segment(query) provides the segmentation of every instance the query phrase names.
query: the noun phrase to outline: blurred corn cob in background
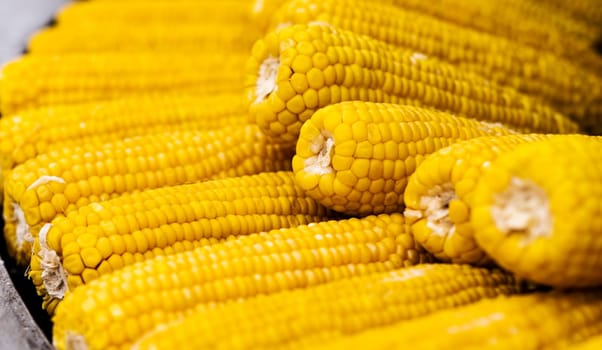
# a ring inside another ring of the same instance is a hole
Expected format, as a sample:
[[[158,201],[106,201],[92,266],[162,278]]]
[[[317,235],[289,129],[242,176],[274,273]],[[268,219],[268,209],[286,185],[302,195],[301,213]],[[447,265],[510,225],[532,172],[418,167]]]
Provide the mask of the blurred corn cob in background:
[[[84,144],[88,147],[95,145],[99,147],[104,143],[138,135],[169,131],[217,129],[228,126],[247,123],[248,117],[247,109],[241,94],[232,94],[226,93],[203,96],[172,94],[160,94],[123,98],[107,101],[42,107],[25,111],[0,119],[0,167],[4,175],[14,167],[43,153],[69,146],[76,146]]]
[[[565,348],[598,334],[602,334],[602,292],[598,290],[586,290],[581,291],[561,292],[542,292],[521,296],[501,296],[497,298],[481,300],[473,304],[454,309],[437,312],[411,322],[401,322],[395,325],[369,331],[337,341],[324,344],[323,349],[347,349],[351,347],[376,349],[397,349],[409,344],[418,349],[438,349],[446,347],[472,349],[506,349],[517,348],[526,349]]]
[[[133,348],[140,350],[147,349],[206,349],[311,348],[327,342],[372,328],[402,321],[409,321],[431,313],[475,302],[482,299],[521,292],[523,288],[511,275],[498,271],[475,268],[464,265],[438,265],[425,264],[404,269],[355,277],[305,289],[287,291],[267,296],[260,296],[212,310],[201,310],[182,320],[160,326],[143,337]],[[233,338],[227,334],[237,334]]]
[[[213,307],[259,295],[312,286],[351,277],[392,270],[430,261],[430,256],[416,245],[401,214],[383,215],[364,218],[324,222],[244,236],[222,243],[201,247],[191,251],[165,256],[161,256],[125,267],[115,273],[103,276],[67,294],[56,310],[53,335],[55,346],[59,349],[68,348],[73,341],[86,345],[87,349],[128,348],[141,336],[161,324],[168,324],[199,308]]]

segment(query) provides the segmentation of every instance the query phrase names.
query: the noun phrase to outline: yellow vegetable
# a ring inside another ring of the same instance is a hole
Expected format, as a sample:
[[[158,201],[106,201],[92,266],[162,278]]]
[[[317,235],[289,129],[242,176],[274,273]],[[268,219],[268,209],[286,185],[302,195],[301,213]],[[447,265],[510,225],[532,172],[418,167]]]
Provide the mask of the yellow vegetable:
[[[425,317],[409,322],[403,322],[390,326],[372,330],[334,342],[324,344],[323,349],[371,349],[375,350],[412,348],[417,349],[517,349],[531,350],[565,348],[597,334],[602,334],[602,292],[598,290],[583,290],[570,292],[541,292],[519,296],[500,296],[494,299],[485,299],[469,305],[433,313]]]
[[[294,175],[290,172],[265,172],[257,175],[228,178],[185,185],[163,187],[121,196],[114,199],[81,207],[71,212],[65,217],[57,217],[44,227],[34,242],[30,266],[28,274],[43,299],[43,305],[50,313],[68,290],[72,290],[97,278],[138,261],[146,260],[158,255],[173,254],[216,242],[225,238],[327,220],[329,212],[308,197],[294,182]]]
[[[562,287],[602,286],[602,280],[602,153],[602,137],[578,135],[557,135],[547,139],[520,145],[502,154],[489,165],[476,186],[470,205],[472,214],[469,222],[473,225],[476,242],[485,252],[502,267],[513,272],[518,276],[543,284]]]
[[[369,37],[338,29],[326,24],[294,25],[268,34],[254,45],[251,58],[247,62],[245,83],[252,119],[277,143],[294,146],[302,124],[320,108],[343,101],[354,100],[403,104],[431,107],[461,116],[487,121],[503,123],[519,131],[544,132],[575,132],[577,127],[565,117],[537,102],[512,90],[502,88],[480,77],[419,53],[393,46]]]
[[[538,134],[495,136],[486,136],[459,142],[438,151],[428,156],[408,179],[408,184],[404,193],[405,213],[412,223],[412,231],[419,243],[440,260],[455,263],[488,264],[492,262],[474,241],[474,230],[469,222],[471,213],[470,204],[476,184],[485,170],[496,157],[515,148],[521,144],[545,139],[548,135]]]
[[[298,184],[323,205],[340,212],[363,215],[387,212],[397,212],[403,210],[403,194],[408,178],[422,161],[431,153],[454,142],[484,135],[504,135],[512,132],[502,126],[454,116],[444,112],[410,106],[352,101],[332,105],[316,112],[302,127],[293,162],[293,169]]]
[[[103,201],[127,193],[153,188],[195,182],[208,179],[247,175],[267,171],[290,170],[292,153],[269,142],[257,126],[242,124],[213,130],[185,131],[143,135],[107,143],[99,148],[97,144],[68,147],[40,155],[14,168],[5,181],[5,199],[3,214],[5,219],[4,234],[10,254],[17,258],[18,263],[25,264],[29,262],[32,240],[43,226],[59,215],[67,215],[78,208],[93,202]]]
[[[59,304],[53,319],[53,343],[59,349],[67,349],[69,344],[81,344],[91,350],[113,348],[127,349],[144,334],[159,325],[173,322],[201,307],[213,307],[263,294],[271,294],[281,291],[312,286],[351,277],[387,271],[430,261],[430,256],[416,245],[401,214],[393,214],[338,221],[329,221],[238,237],[223,243],[200,247],[194,250],[166,256],[161,256],[125,267],[118,271],[101,277],[66,295],[64,300]]]
[[[516,293],[521,290],[519,283],[509,274],[461,265],[442,264],[438,265],[423,264],[418,266],[399,269],[393,271],[354,277],[314,287],[287,291],[267,296],[260,296],[212,310],[204,308],[179,321],[163,325],[144,336],[133,347],[138,350],[163,349],[278,349],[311,348],[327,342],[373,328],[416,318],[445,309],[452,308],[501,295]]]

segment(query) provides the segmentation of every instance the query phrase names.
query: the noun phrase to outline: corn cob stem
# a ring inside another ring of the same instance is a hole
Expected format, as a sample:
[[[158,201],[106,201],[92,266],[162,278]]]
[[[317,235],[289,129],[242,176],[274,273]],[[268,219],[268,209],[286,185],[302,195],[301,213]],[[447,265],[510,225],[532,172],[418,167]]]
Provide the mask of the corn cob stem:
[[[435,108],[463,116],[486,121],[502,123],[519,131],[558,132],[574,132],[577,126],[565,117],[530,99],[511,90],[501,88],[471,73],[458,70],[454,67],[416,52],[395,47],[371,38],[325,25],[294,25],[271,33],[255,44],[246,68],[247,74],[245,85],[250,104],[251,118],[274,140],[285,145],[293,145],[297,138],[301,125],[318,109],[341,101],[356,100],[416,105]]]
[[[388,4],[364,0],[293,0],[284,5],[273,18],[274,27],[288,23],[295,24],[305,24],[313,22],[328,23],[336,27],[372,37],[402,48],[410,49],[454,65],[464,70],[471,71],[503,86],[514,88],[524,93],[541,99],[552,105],[561,112],[577,119],[597,118],[597,115],[569,115],[568,113],[585,112],[584,106],[602,106],[602,81],[594,74],[573,64],[574,60],[568,61],[551,54],[542,52],[503,38],[445,22],[437,18],[427,16]],[[598,61],[599,72],[602,72],[602,59],[590,49],[591,61]],[[584,53],[580,58],[588,56]]]
[[[240,91],[243,87],[244,63],[248,54],[231,53],[226,56],[218,52],[210,53],[200,51],[183,53],[150,52],[146,53],[100,53],[96,54],[30,55],[24,56],[6,65],[2,70],[2,83],[0,87],[0,110],[3,115],[12,115],[21,110],[57,104],[68,104],[119,98],[133,95],[137,96],[155,93],[177,92],[201,95],[210,93]]]
[[[601,155],[602,137],[578,135],[557,135],[547,139],[521,145],[510,151],[502,154],[487,168],[476,187],[470,204],[472,213],[470,221],[474,229],[476,241],[483,250],[501,266],[521,276],[542,284],[564,287],[602,285],[602,242],[598,238],[602,233],[602,208],[599,201],[602,196],[602,160]]]
[[[499,155],[509,151],[521,144],[541,140],[548,136],[539,134],[524,135],[488,136],[462,141],[442,149],[428,156],[408,179],[408,184],[404,193],[405,213],[412,223],[412,231],[419,243],[440,260],[455,263],[486,264],[492,262],[474,240],[474,231],[469,222],[471,213],[469,204],[478,179],[487,166]]]
[[[175,323],[157,327],[156,331],[143,336],[134,348],[138,350],[151,349],[253,349],[276,348],[280,349],[307,348],[372,328],[420,317],[437,311],[456,307],[499,295],[518,293],[521,289],[519,283],[509,274],[461,265],[437,265],[425,264],[382,273],[355,277],[305,289],[288,291],[268,296],[261,296],[212,310],[202,309]],[[204,337],[194,337],[201,333]]]
[[[292,172],[266,172],[257,175],[229,178],[186,185],[164,187],[123,196],[110,200],[81,207],[65,217],[58,217],[42,228],[33,246],[33,253],[28,275],[33,281],[49,312],[64,295],[67,290],[72,290],[101,276],[138,261],[156,256],[189,250],[233,236],[243,235],[285,227],[290,227],[328,219],[328,211],[306,196],[295,184]]]
[[[434,313],[422,318],[409,322],[403,322],[383,328],[371,330],[324,345],[324,349],[370,348],[375,350],[384,349],[400,349],[410,345],[413,349],[440,349],[444,348],[457,349],[533,349],[564,348],[602,332],[602,293],[598,290],[581,290],[583,291],[537,293],[519,296],[500,296],[494,299],[485,299],[469,305]]]
[[[107,143],[100,148],[96,145],[63,148],[34,158],[14,168],[5,182],[4,233],[10,253],[22,264],[27,264],[32,243],[17,235],[16,226],[26,224],[32,237],[36,237],[41,227],[59,215],[67,215],[72,211],[89,203],[106,200],[124,194],[151,188],[195,182],[215,178],[248,175],[266,171],[290,170],[291,152],[270,143],[256,126],[243,124],[214,130],[186,131],[144,135]],[[25,221],[20,220],[13,212],[16,205],[22,210]],[[37,181],[41,179],[50,181]]]
[[[127,348],[144,334],[159,325],[172,322],[200,307],[210,307],[263,294],[311,286],[350,277],[388,271],[429,261],[429,257],[415,244],[400,213],[337,221],[329,221],[245,236],[222,243],[197,248],[193,251],[158,257],[129,266],[93,281],[84,288],[78,288],[67,294],[56,310],[54,318],[54,344],[59,349],[65,349],[67,340],[75,336],[90,349]]]
[[[331,209],[349,214],[363,215],[403,210],[403,194],[408,178],[427,155],[456,141],[486,135],[504,135],[512,132],[501,126],[458,117],[439,111],[409,106],[352,101],[329,106],[318,111],[303,125],[293,160],[293,169],[298,183],[310,196]]]

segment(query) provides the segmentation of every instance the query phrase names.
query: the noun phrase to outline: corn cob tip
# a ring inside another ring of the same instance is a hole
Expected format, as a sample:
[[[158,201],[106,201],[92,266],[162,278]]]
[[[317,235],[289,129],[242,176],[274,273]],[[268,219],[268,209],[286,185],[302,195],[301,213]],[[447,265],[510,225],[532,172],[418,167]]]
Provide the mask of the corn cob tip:
[[[37,253],[41,261],[40,265],[42,269],[41,277],[46,291],[51,298],[62,299],[68,290],[67,276],[62,264],[61,259],[56,251],[48,247],[47,242],[47,237],[48,233],[52,227],[52,224],[48,223],[41,228],[39,235],[40,251]]]
[[[498,229],[505,234],[516,233],[521,233],[525,236],[525,240],[528,241],[549,235],[553,228],[552,219],[552,215],[550,211],[550,205],[545,191],[532,181],[516,177],[512,177],[506,189],[495,196],[494,204],[492,205],[491,212],[492,217]]]

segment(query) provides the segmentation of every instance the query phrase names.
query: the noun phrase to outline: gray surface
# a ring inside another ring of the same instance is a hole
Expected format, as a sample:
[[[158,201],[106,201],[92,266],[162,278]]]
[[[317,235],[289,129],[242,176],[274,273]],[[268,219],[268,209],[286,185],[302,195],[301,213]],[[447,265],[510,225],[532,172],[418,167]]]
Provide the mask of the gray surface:
[[[19,56],[27,44],[27,39],[32,33],[45,25],[50,20],[57,9],[68,1],[62,0],[0,0],[0,65]],[[20,296],[15,289],[1,258],[0,259],[0,350],[6,350],[53,349],[29,313]]]
[[[24,48],[27,42],[27,38],[36,30],[42,27],[48,22],[59,7],[67,2],[66,0],[0,0],[0,66],[7,61],[18,57]]]
[[[20,296],[14,288],[11,280],[5,267],[2,259],[0,257],[0,349],[9,349],[13,350],[28,349],[52,349],[52,347],[29,313]]]

